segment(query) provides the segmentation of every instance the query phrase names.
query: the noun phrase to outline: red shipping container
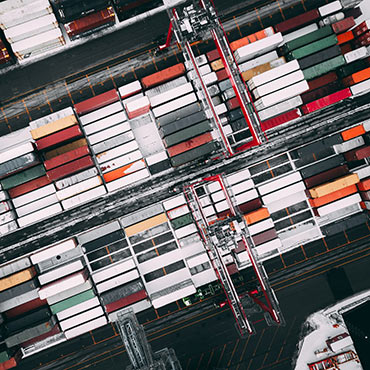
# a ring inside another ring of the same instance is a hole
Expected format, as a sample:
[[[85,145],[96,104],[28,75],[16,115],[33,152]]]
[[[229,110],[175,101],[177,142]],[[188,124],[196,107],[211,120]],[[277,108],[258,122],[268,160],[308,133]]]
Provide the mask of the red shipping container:
[[[172,157],[202,145],[207,143],[213,140],[212,134],[210,133],[206,133],[191,139],[187,141],[176,145],[166,149],[170,157]]]
[[[13,368],[17,366],[17,362],[15,358],[13,357],[8,360],[4,362],[0,363],[0,370],[7,370]]]
[[[354,28],[353,31],[354,35],[357,37],[366,32],[370,30],[370,20],[365,20]]]
[[[355,26],[355,22],[354,17],[349,17],[342,20],[331,25],[332,29],[333,29],[334,33],[339,34],[345,32]]]
[[[336,103],[351,96],[352,96],[351,92],[349,88],[345,88],[347,89],[344,89],[312,102],[305,105],[301,107],[303,114],[308,114],[315,111]]]
[[[366,191],[370,190],[370,178],[368,178],[361,181],[361,182],[357,184],[359,190],[362,191]]]
[[[242,204],[240,205],[239,206],[240,211],[244,214],[246,214],[255,210],[262,207],[262,203],[259,197],[255,199],[250,201]]]
[[[100,94],[89,99],[83,101],[74,105],[75,111],[76,109],[77,114],[82,115],[103,107],[119,100],[118,92],[114,89],[113,89],[101,94]]]
[[[317,9],[313,9],[315,10],[308,11],[287,20],[276,25],[274,28],[276,32],[286,33],[292,31],[305,25],[313,23],[313,21],[318,20],[320,17],[319,11]]]
[[[86,155],[90,154],[90,152],[88,146],[83,146],[78,148],[60,155],[53,158],[45,161],[44,165],[47,171],[51,169],[62,165],[69,162],[73,161]]]
[[[278,116],[272,118],[265,121],[261,122],[261,127],[262,131],[266,131],[280,125],[293,120],[300,117],[301,113],[299,109],[294,109],[294,110],[284,113]]]
[[[46,177],[48,176],[43,176],[41,177],[40,177],[20,185],[8,190],[9,196],[12,198],[14,198],[32,191],[42,187],[51,183],[51,181]]]
[[[147,298],[147,293],[144,289],[142,290],[122,298],[116,302],[110,303],[106,305],[105,306],[107,313],[110,313],[119,309],[127,306],[144,299]]]
[[[350,43],[346,43],[341,45],[340,44],[341,54],[343,55],[347,53],[352,51],[353,49],[351,44]]]
[[[7,319],[16,317],[21,315],[25,313],[48,304],[47,303],[47,301],[38,298],[31,301],[25,303],[21,305],[9,310],[4,313]]]
[[[256,246],[267,242],[276,238],[277,238],[277,234],[275,229],[273,228],[263,232],[256,235],[253,235],[252,238],[253,241]]]
[[[69,37],[72,39],[80,34],[98,27],[102,25],[111,23],[114,24],[115,22],[115,15],[114,11],[112,7],[108,7],[108,8],[73,21],[64,25],[64,26]]]
[[[36,140],[36,146],[38,150],[42,150],[51,147],[69,140],[75,138],[83,136],[83,134],[79,126],[75,125],[73,126],[45,137],[38,140]]]
[[[56,168],[47,172],[47,176],[50,180],[54,181],[60,179],[64,177],[80,171],[88,168],[94,166],[94,162],[92,158],[93,157],[87,156],[85,157],[84,157]]]
[[[145,77],[141,79],[142,86],[145,88],[149,88],[166,82],[182,75],[185,73],[185,67],[183,63],[180,63],[175,65],[155,73]]]
[[[211,62],[216,60],[220,58],[220,57],[219,53],[217,49],[215,49],[207,53],[206,54],[208,61]]]
[[[348,42],[354,39],[354,36],[352,31],[351,30],[341,34],[337,35],[337,44],[340,45]]]
[[[305,179],[303,180],[307,188],[311,188],[315,186],[320,185],[331,180],[333,180],[349,173],[349,169],[347,165],[341,165],[343,166],[336,167],[313,176]]]
[[[239,101],[238,101],[237,97],[233,97],[235,98],[230,99],[226,102],[227,108],[230,110],[236,109],[236,108],[240,107]]]
[[[33,338],[21,344],[24,347],[26,347],[34,343],[38,342],[47,338],[55,335],[59,333],[60,333],[59,325],[57,323],[51,330],[46,333],[43,334]]]
[[[359,160],[370,157],[370,146],[366,146],[364,147],[358,148],[345,153],[344,154],[345,157],[347,161],[354,161]]]
[[[343,85],[338,80],[328,84],[327,84],[319,88],[314,90],[310,90],[302,94],[301,95],[302,100],[303,104],[307,104],[309,103],[317,100],[334,93],[343,88]]]
[[[238,273],[239,270],[238,269],[235,263],[233,263],[226,266],[226,267],[228,271],[229,274],[232,275]]]
[[[308,92],[319,88],[338,80],[338,77],[335,72],[331,72],[329,73],[309,81],[308,82],[309,88]]]
[[[219,82],[227,79],[228,77],[227,73],[225,69],[223,69],[216,72],[216,74],[217,78]]]

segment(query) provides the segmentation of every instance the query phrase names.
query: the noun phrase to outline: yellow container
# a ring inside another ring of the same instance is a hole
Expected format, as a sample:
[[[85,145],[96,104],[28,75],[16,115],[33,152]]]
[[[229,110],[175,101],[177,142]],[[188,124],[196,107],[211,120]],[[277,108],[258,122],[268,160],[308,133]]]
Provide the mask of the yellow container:
[[[312,198],[318,198],[334,192],[355,184],[356,184],[360,182],[359,178],[357,174],[352,174],[345,176],[331,182],[326,183],[308,190]]]
[[[23,270],[7,277],[0,279],[0,291],[4,291],[4,290],[8,289],[32,279],[34,277],[35,273],[35,272],[34,268],[29,268],[25,270]]]
[[[30,131],[33,139],[39,139],[43,137],[47,136],[56,132],[72,126],[78,123],[77,119],[75,115],[71,115],[55,121]]]
[[[124,229],[128,237],[132,236],[143,231],[151,228],[161,224],[167,222],[167,218],[165,214],[166,213],[162,213],[146,220],[145,220],[133,225],[126,228]]]
[[[221,59],[218,59],[216,60],[211,63],[211,67],[214,72],[215,70],[215,72],[224,68],[224,67],[223,63]]]

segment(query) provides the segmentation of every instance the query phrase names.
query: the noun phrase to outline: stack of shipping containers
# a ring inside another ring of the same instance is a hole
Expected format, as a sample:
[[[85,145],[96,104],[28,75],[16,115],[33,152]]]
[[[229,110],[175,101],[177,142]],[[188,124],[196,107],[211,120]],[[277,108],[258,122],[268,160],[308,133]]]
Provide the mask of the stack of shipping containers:
[[[18,1],[9,0],[0,3],[0,24],[4,32],[6,38],[11,45],[13,51],[19,60],[32,56],[38,55],[65,44],[64,39],[55,17],[52,13],[52,9],[48,0],[30,0]]]

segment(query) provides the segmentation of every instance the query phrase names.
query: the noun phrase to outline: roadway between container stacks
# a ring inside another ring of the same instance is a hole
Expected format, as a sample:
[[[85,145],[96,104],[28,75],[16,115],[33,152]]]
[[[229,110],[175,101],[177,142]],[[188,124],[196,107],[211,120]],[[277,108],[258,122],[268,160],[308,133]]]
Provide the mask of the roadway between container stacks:
[[[294,357],[302,323],[309,314],[336,302],[325,274],[333,268],[344,268],[354,293],[370,288],[370,284],[367,278],[367,267],[370,262],[370,247],[366,246],[368,238],[364,238],[361,242],[364,246],[362,250],[349,252],[346,257],[337,257],[318,266],[312,266],[303,273],[276,281],[275,274],[271,274],[272,285],[276,292],[286,321],[286,327],[267,326],[263,320],[254,319],[257,334],[243,339],[238,337],[234,328],[232,314],[228,308],[221,309],[212,307],[210,299],[195,305],[188,315],[185,309],[182,317],[166,323],[165,312],[160,320],[139,314],[138,318],[144,325],[151,346],[155,350],[168,346],[174,348],[184,369],[212,369],[219,368],[231,370],[248,370],[268,369],[287,370],[291,368],[291,362]],[[27,359],[18,368],[22,370],[37,369],[43,370],[50,369],[77,370],[91,368],[104,370],[116,366],[120,368],[128,363],[128,359],[119,336],[112,326],[106,326],[82,337],[50,349],[44,355],[42,352]],[[349,243],[348,250],[353,246]]]

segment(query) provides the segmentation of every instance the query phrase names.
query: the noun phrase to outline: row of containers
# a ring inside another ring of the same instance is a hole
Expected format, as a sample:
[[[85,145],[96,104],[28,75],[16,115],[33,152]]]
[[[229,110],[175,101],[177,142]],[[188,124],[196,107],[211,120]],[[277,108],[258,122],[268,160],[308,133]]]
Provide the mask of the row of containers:
[[[115,0],[111,1],[103,0],[86,1],[72,0],[57,0],[49,2],[49,0],[7,0],[0,3],[0,25],[4,35],[4,40],[0,42],[0,64],[7,64],[12,62],[11,52],[20,60],[32,56],[39,55],[66,44],[66,39],[75,40],[116,24],[117,19],[121,21],[162,5],[160,1],[139,0],[135,2],[127,0]]]
[[[3,368],[11,368],[23,356],[27,356],[115,321],[119,311],[130,307],[136,312],[159,308],[193,294],[201,287],[217,279],[184,195],[180,193],[167,199],[120,218],[36,251],[29,255],[0,266],[0,307],[1,333],[0,358],[4,363]],[[370,206],[370,166],[367,159],[370,154],[370,122],[365,122],[306,145],[224,176],[227,188],[243,216],[252,240],[254,249],[261,261],[272,258],[317,239],[329,237],[339,232],[367,223]],[[228,216],[230,211],[224,193],[218,183],[198,183],[195,189],[208,221],[212,222]],[[231,275],[251,265],[243,242],[234,246],[219,246],[221,255]]]

